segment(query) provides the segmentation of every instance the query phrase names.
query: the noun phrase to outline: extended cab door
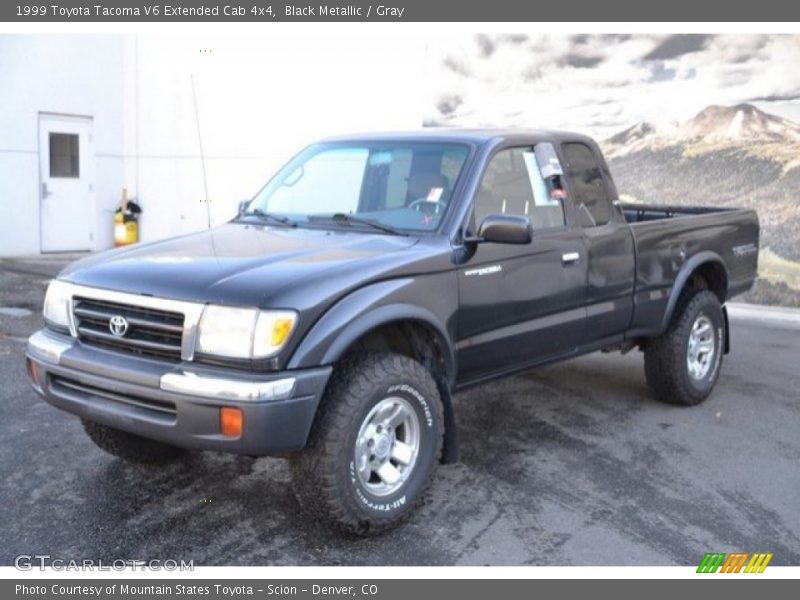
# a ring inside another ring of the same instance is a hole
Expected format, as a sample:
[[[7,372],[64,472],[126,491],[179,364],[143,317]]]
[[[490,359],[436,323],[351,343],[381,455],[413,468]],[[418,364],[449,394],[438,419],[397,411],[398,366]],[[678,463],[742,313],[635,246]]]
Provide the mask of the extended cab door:
[[[529,217],[533,228],[532,242],[524,245],[479,243],[458,271],[459,299],[457,349],[460,384],[575,352],[584,328],[585,313],[584,300],[586,273],[582,231],[567,226],[562,203],[557,194],[552,194],[537,162],[533,146],[500,149],[489,160],[473,202],[470,230],[474,232],[486,216],[492,214],[520,215]]]
[[[635,252],[632,232],[623,215],[615,203],[617,195],[607,167],[595,145],[582,141],[567,141],[560,145],[567,183],[575,214],[575,218],[583,233],[586,250],[586,264],[587,274],[585,300],[587,311],[586,327],[581,337],[581,346],[600,345],[622,339],[630,324],[633,308],[633,292],[635,276]]]

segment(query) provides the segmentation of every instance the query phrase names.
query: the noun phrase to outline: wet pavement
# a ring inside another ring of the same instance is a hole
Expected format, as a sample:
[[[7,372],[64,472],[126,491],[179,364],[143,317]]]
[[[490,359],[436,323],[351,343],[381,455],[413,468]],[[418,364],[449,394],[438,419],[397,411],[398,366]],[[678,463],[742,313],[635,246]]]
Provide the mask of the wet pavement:
[[[165,467],[133,467],[103,453],[87,439],[77,419],[46,404],[27,384],[23,357],[26,337],[40,326],[43,291],[51,269],[0,263],[0,308],[0,331],[0,374],[2,407],[0,469],[0,564],[11,564],[18,554],[45,554],[66,559],[193,559],[196,565],[303,564],[334,565],[476,564],[597,565],[693,565],[708,551],[773,551],[773,564],[800,564],[800,328],[793,324],[732,317],[733,353],[726,357],[717,389],[708,401],[694,409],[663,406],[651,398],[645,385],[641,354],[596,354],[489,384],[458,395],[455,404],[462,452],[461,463],[441,467],[426,502],[402,528],[377,538],[363,540],[339,535],[302,515],[292,493],[285,461],[199,453]]]

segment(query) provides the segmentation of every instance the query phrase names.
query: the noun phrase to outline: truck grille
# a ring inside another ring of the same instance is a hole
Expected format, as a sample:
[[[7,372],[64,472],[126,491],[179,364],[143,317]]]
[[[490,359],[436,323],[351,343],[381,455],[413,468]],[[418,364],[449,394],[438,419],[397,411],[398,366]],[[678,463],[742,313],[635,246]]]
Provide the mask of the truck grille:
[[[78,337],[83,343],[134,354],[178,361],[181,359],[181,348],[184,319],[184,315],[180,313],[76,296],[73,301],[73,307]],[[112,333],[110,323],[113,317],[124,317],[127,327],[122,335]]]
[[[149,411],[153,413],[152,417],[174,420],[177,414],[177,410],[174,403],[132,395],[119,393],[89,385],[64,377],[52,375],[50,379],[51,390],[61,395],[69,395],[76,396],[84,400],[92,399],[113,402],[125,405],[134,409]]]

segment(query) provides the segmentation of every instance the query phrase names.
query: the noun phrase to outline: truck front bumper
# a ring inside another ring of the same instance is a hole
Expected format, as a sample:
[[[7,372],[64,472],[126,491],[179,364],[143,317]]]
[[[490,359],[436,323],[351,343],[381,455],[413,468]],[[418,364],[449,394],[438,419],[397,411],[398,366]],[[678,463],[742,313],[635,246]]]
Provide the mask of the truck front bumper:
[[[171,364],[84,345],[70,337],[44,329],[29,337],[27,352],[28,371],[34,387],[50,404],[88,420],[179,447],[222,451],[250,455],[276,455],[298,450],[304,447],[332,366],[264,374],[238,371],[189,363]],[[223,435],[221,424],[221,412],[224,407],[241,410],[242,426],[239,435]]]

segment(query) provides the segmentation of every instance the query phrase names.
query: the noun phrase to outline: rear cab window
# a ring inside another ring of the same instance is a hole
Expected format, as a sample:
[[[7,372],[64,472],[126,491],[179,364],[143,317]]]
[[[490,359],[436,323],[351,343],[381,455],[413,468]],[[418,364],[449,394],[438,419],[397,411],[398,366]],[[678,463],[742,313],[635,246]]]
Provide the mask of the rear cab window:
[[[613,220],[614,212],[610,196],[603,176],[601,167],[589,145],[579,142],[565,142],[561,147],[565,161],[566,175],[578,220],[582,227],[592,227],[605,225]]]

